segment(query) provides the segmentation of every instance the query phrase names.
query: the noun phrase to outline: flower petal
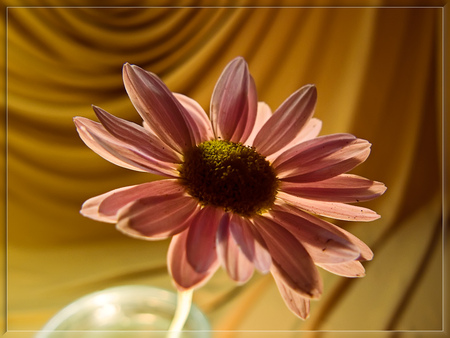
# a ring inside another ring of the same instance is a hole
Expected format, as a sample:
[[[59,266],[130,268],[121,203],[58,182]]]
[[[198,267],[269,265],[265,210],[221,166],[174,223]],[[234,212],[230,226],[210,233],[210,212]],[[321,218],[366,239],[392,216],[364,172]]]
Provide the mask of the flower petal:
[[[110,191],[106,193],[93,197],[85,201],[82,206],[80,213],[84,216],[98,221],[112,223],[116,223],[117,219],[116,215],[104,215],[99,213],[99,207],[102,202],[107,198],[117,193],[131,189],[137,186],[131,186],[127,187],[124,187]]]
[[[125,187],[119,188],[95,197],[89,199],[83,203],[80,213],[84,216],[100,221],[112,223],[116,223],[118,219],[118,212],[126,205],[138,199],[154,195],[165,194],[181,193],[185,190],[173,180],[164,180],[156,181]]]
[[[181,163],[181,156],[171,149],[154,135],[142,127],[132,122],[122,119],[110,114],[99,107],[93,106],[93,110],[106,130],[112,135],[118,139],[138,149],[149,157],[152,157],[160,161],[176,163]]]
[[[346,174],[342,174],[322,181],[308,182],[287,182],[281,181],[280,190],[299,197],[323,201],[347,203],[366,201],[371,200],[385,193],[386,187],[383,183],[370,180],[356,175]]]
[[[149,172],[154,174],[172,177],[177,177],[178,173],[174,164],[158,160],[152,157],[131,145],[118,139],[109,133],[101,124],[82,117],[75,117],[74,122],[81,138],[87,146],[99,155],[112,163],[128,169],[145,172]]]
[[[298,134],[313,115],[317,97],[317,92],[314,85],[305,85],[286,99],[283,103],[274,113],[271,117],[264,125],[256,136],[253,144],[261,155],[268,156],[278,151],[290,143]]]
[[[188,116],[190,116],[168,88],[156,75],[137,66],[126,63],[123,68],[123,79],[126,90],[134,106],[143,119],[161,140],[181,154],[184,150],[195,145],[195,138],[190,128],[191,124],[188,121]]]
[[[83,117],[75,117],[73,120],[76,126],[78,134],[82,140],[89,148],[102,157],[112,163],[127,169],[144,172],[148,170],[137,165],[131,164],[131,161],[127,159],[121,160],[122,156],[118,155],[116,150],[117,144],[111,151],[110,147],[105,147],[101,144],[107,143],[105,142],[98,143],[95,139],[107,139],[111,143],[124,143],[118,141],[109,134],[101,124]],[[93,135],[97,136],[94,138],[91,136]]]
[[[191,266],[199,273],[203,273],[210,269],[211,265],[217,260],[216,247],[216,239],[218,226],[221,218],[224,212],[220,209],[210,206],[206,206],[198,212],[194,218],[190,221],[187,241],[186,246],[187,258]]]
[[[289,204],[294,205],[299,208],[318,215],[341,220],[354,221],[372,221],[380,218],[380,215],[369,209],[363,207],[351,205],[343,203],[311,200],[288,194],[280,191],[277,196],[280,199]]]
[[[230,232],[230,217],[227,212],[222,218],[217,233],[217,251],[219,259],[231,279],[240,283],[244,283],[250,279],[253,274],[254,267],[250,260],[246,257]]]
[[[299,143],[304,142],[311,139],[316,138],[319,134],[321,130],[322,126],[322,121],[314,117],[309,120],[297,135],[294,139],[287,147],[290,147]]]
[[[309,317],[310,305],[310,300],[304,297],[291,288],[284,280],[281,273],[278,271],[275,265],[271,270],[273,276],[279,291],[285,303],[290,310],[301,319],[306,319]]]
[[[305,218],[303,218],[296,214],[289,212],[289,207],[277,206],[269,212],[274,221],[282,226],[297,238],[297,239],[306,249],[313,259],[314,263],[338,263],[355,260],[360,256],[359,248],[349,241],[344,236],[337,234],[319,226]]]
[[[247,219],[235,214],[233,214],[230,221],[230,232],[237,244],[248,259],[253,262],[256,269],[265,274],[265,273],[269,272],[272,260],[270,255],[266,248],[260,243],[263,239],[255,240],[255,234],[252,230],[253,226]]]
[[[346,239],[351,242],[359,248],[360,253],[360,257],[358,257],[358,260],[370,260],[373,258],[373,254],[370,248],[363,242],[358,238],[349,232],[333,224],[322,219],[316,217],[295,207],[284,205],[285,208],[288,208],[290,213],[296,214],[301,217],[316,225],[336,234]]]
[[[98,212],[101,216],[113,219],[117,222],[117,219],[119,211],[128,204],[143,198],[155,196],[184,195],[184,188],[178,184],[178,181],[173,179],[165,179],[141,184],[125,188],[113,190],[111,195],[104,198],[98,206]]]
[[[280,276],[289,287],[307,298],[318,298],[322,292],[322,281],[313,261],[307,251],[297,239],[287,230],[269,218],[257,215],[253,219],[255,226],[267,245],[268,250],[272,257],[272,268],[279,272]]]
[[[217,259],[213,262],[207,271],[200,273],[196,271],[189,263],[187,259],[186,246],[189,229],[187,229],[182,232],[174,236],[173,237],[170,243],[167,258],[168,269],[178,290],[182,291],[194,288],[198,288],[205,284],[218,268],[221,265]]]
[[[365,270],[362,264],[358,261],[351,261],[335,264],[329,264],[321,263],[317,265],[326,270],[332,273],[340,276],[353,278],[358,277],[365,277]]]
[[[306,141],[317,137],[322,127],[322,121],[316,118],[311,118],[306,124],[300,131],[294,139],[285,146],[276,152],[267,157],[272,162],[281,154],[287,150],[301,143]]]
[[[217,138],[228,140],[234,142],[245,142],[253,129],[257,112],[257,96],[254,81],[249,72],[248,67],[245,61],[241,56],[233,60],[227,65],[216,84],[212,95],[210,111],[211,117],[211,122]]]
[[[250,135],[247,139],[245,143],[245,144],[250,145],[254,144],[253,143],[254,139],[261,128],[268,120],[272,115],[272,112],[269,106],[264,102],[258,102],[257,107],[257,113],[255,123],[252,131]]]
[[[195,216],[198,211],[198,204],[196,200],[183,191],[179,192],[170,191],[162,194],[160,190],[159,192],[139,199],[127,205],[119,210],[118,216],[117,229],[130,236],[150,240],[155,240],[164,239],[182,231],[189,226],[190,218]]]
[[[370,143],[365,140],[359,139],[349,134],[334,134],[313,139],[302,143],[288,150],[282,154],[274,161],[273,166],[277,172],[279,178],[285,181],[298,182],[311,182],[324,180],[346,172],[352,169],[366,160],[370,153]]]
[[[199,144],[205,141],[214,139],[214,134],[212,128],[211,123],[207,115],[201,106],[194,100],[184,95],[176,93],[173,93],[175,97],[183,106],[186,110],[190,117],[187,121],[192,132],[194,136],[196,144]]]

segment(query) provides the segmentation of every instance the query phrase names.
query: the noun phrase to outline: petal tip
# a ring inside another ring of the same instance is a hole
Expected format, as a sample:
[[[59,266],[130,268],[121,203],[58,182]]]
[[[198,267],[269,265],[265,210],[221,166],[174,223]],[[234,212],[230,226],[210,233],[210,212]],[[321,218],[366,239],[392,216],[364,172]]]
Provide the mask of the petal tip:
[[[138,67],[134,65],[129,64],[131,63],[126,62],[123,66],[122,71],[123,77],[129,77],[132,72],[134,71],[133,67]]]
[[[310,96],[310,100],[312,100],[314,102],[318,101],[317,100],[317,89],[315,85],[313,84],[308,84],[307,87],[307,92],[309,92]]]
[[[101,108],[97,106],[92,104],[91,106],[93,110],[97,117],[99,117],[99,115],[102,115],[102,110]]]
[[[244,57],[240,56],[238,56],[234,58],[230,63],[235,63],[244,64],[246,65],[247,63]]]
[[[317,89],[315,85],[316,84],[307,84],[302,87],[301,87],[299,91],[303,91],[304,93],[308,93],[312,96],[314,97],[317,96]]]
[[[234,69],[235,71],[238,70],[243,71],[248,73],[248,65],[246,61],[242,56],[238,56],[228,63],[228,64],[225,69],[230,69],[230,70]]]
[[[380,182],[378,182],[374,183],[378,185],[378,193],[380,196],[384,194],[387,190],[387,186],[384,183]]]
[[[311,300],[312,299],[319,299],[322,293],[322,292],[321,288],[315,288],[310,291]]]

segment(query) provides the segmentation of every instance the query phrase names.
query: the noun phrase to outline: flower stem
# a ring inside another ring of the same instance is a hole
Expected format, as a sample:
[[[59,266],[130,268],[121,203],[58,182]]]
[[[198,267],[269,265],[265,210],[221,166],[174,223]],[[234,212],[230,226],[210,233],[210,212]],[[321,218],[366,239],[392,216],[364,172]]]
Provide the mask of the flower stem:
[[[193,289],[189,290],[183,291],[178,291],[177,303],[177,307],[171,324],[169,330],[168,338],[174,338],[178,337],[185,323],[190,312],[192,301]]]

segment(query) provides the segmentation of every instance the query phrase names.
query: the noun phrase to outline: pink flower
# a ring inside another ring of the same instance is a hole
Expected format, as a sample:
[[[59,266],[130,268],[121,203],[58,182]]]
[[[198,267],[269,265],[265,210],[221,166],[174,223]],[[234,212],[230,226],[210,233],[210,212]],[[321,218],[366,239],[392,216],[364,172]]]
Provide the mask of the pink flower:
[[[134,65],[125,64],[123,70],[124,84],[132,103],[144,121],[143,126],[116,117],[97,107],[93,107],[100,123],[79,116],[74,119],[79,135],[88,147],[110,162],[129,169],[161,175],[166,179],[120,188],[89,199],[82,205],[81,214],[95,220],[112,223],[125,234],[142,239],[157,240],[172,237],[168,254],[168,268],[178,290],[197,288],[204,284],[221,265],[233,280],[243,283],[250,279],[255,269],[263,273],[271,272],[282,296],[290,310],[303,319],[309,315],[309,299],[319,297],[322,292],[322,283],[317,266],[336,274],[348,277],[360,277],[365,274],[361,261],[373,259],[370,248],[350,233],[314,215],[353,221],[371,221],[380,217],[374,211],[347,203],[370,200],[382,194],[386,188],[382,183],[345,173],[365,161],[370,152],[370,143],[349,134],[336,134],[318,137],[322,122],[313,117],[317,96],[314,85],[306,85],[291,95],[273,114],[266,104],[258,101],[254,81],[243,58],[237,58],[228,64],[218,81],[212,95],[209,118],[198,103],[184,95],[172,93],[157,76]]]

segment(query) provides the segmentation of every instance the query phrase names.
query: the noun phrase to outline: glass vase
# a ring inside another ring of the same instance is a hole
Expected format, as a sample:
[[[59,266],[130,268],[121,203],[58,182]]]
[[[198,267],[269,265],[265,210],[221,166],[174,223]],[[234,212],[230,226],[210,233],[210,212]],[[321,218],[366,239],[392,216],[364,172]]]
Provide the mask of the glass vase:
[[[130,285],[110,288],[87,295],[75,301],[64,308],[51,318],[35,338],[73,338],[84,337],[95,338],[106,337],[110,338],[123,337],[135,338],[142,337],[169,337],[168,330],[174,315],[177,303],[177,294],[168,290],[142,285]],[[185,325],[178,337],[183,338],[210,338],[210,325],[204,314],[193,304]]]

